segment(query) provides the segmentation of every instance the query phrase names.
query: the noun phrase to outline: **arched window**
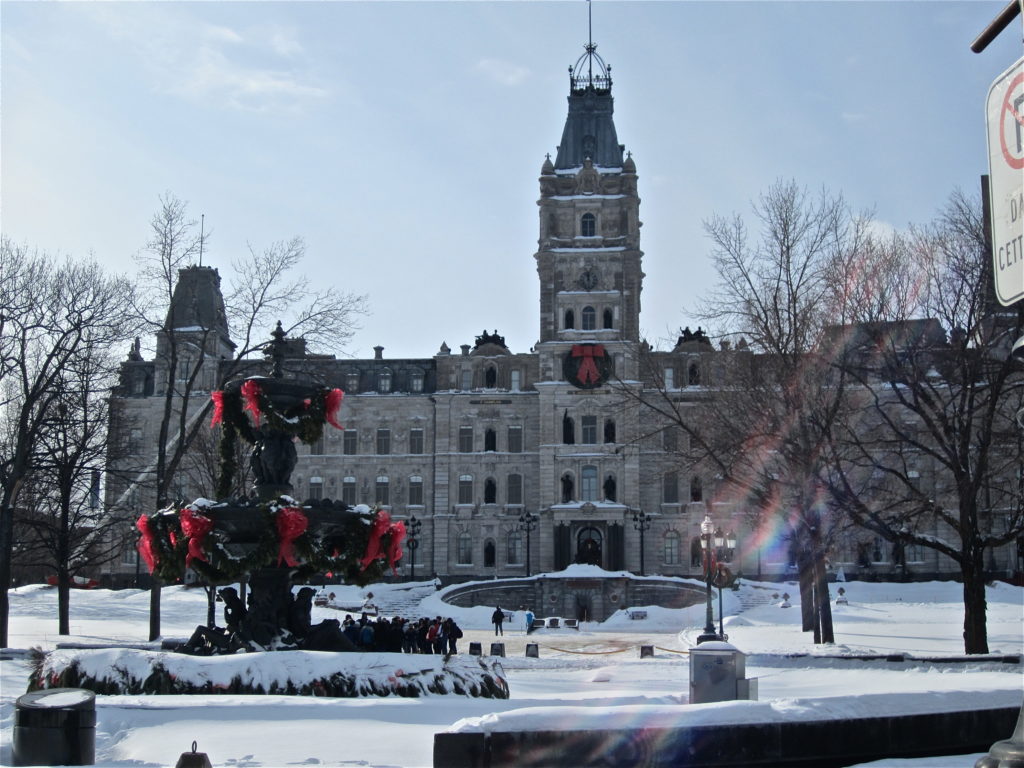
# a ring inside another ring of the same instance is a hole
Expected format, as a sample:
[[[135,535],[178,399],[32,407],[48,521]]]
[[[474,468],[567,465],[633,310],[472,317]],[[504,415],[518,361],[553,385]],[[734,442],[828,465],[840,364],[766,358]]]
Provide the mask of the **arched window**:
[[[572,473],[566,472],[561,479],[561,503],[568,503],[573,500],[574,490],[574,483]]]
[[[496,503],[496,481],[491,476],[485,479],[484,492],[484,504],[492,504]]]
[[[617,493],[616,482],[614,475],[609,474],[606,478],[603,487],[604,497],[606,501],[615,502]]]
[[[423,506],[423,481],[421,476],[409,476],[408,483],[408,505],[413,506]]]
[[[698,363],[691,363],[688,368],[688,384],[691,386],[698,386],[701,382],[700,369]]]
[[[458,504],[473,504],[473,475],[460,475],[458,485]]]
[[[598,475],[596,466],[583,466],[581,473],[581,489],[580,500],[585,501],[598,501]]]
[[[596,330],[596,312],[593,306],[585,306],[581,312],[581,326],[582,330]]]
[[[484,562],[483,564],[485,568],[495,568],[495,542],[489,538],[484,545]]]
[[[603,311],[603,329],[613,329],[613,311],[609,308],[605,308]]]
[[[487,428],[485,431],[484,440],[484,450],[494,452],[496,449],[496,434],[495,430],[491,428]]]
[[[508,533],[507,542],[507,561],[509,565],[520,565],[524,563],[522,534],[517,531],[512,531]]]
[[[690,498],[691,502],[699,502],[703,501],[703,491],[701,478],[699,476],[695,476],[691,479],[690,490]]]
[[[663,557],[665,565],[677,565],[679,561],[680,538],[678,533],[674,531],[668,531],[665,535],[663,542]]]
[[[523,479],[521,474],[509,474],[507,480],[507,486],[506,503],[510,505],[521,505],[523,502]]]
[[[496,387],[497,374],[495,366],[488,366],[485,371],[485,388],[492,389]]]
[[[469,533],[464,531],[457,536],[457,564],[462,565],[472,565],[472,537]]]
[[[594,214],[590,213],[586,213],[582,215],[580,222],[580,234],[584,237],[594,237],[596,233],[596,218]]]
[[[574,313],[572,309],[566,309],[564,316],[564,329],[575,329],[575,324]]]
[[[385,506],[390,505],[390,500],[389,477],[384,475],[376,477],[375,496],[375,503]]]
[[[604,425],[604,443],[616,443],[616,428],[615,421],[611,419],[606,419]]]

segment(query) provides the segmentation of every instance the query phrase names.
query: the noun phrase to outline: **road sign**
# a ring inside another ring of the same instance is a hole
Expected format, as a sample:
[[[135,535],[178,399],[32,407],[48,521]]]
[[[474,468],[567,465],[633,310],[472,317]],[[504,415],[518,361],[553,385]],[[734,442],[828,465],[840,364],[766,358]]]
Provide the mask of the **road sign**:
[[[992,239],[996,295],[1002,305],[1008,306],[1024,298],[1024,57],[996,79],[990,87],[986,103],[989,167]]]

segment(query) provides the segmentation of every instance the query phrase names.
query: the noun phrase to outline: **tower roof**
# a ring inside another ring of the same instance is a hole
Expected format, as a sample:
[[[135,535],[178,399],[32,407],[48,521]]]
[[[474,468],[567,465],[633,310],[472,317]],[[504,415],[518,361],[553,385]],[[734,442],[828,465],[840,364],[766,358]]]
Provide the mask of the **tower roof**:
[[[584,47],[584,52],[573,66],[569,68],[570,88],[568,114],[555,161],[555,170],[566,170],[583,166],[585,160],[589,159],[598,167],[622,167],[624,146],[619,145],[613,119],[613,109],[611,69],[596,52],[597,45],[590,40]]]
[[[227,323],[225,305],[220,286],[220,277],[216,268],[203,266],[190,266],[179,270],[165,325],[166,330],[211,330],[221,335],[224,340],[230,339]]]

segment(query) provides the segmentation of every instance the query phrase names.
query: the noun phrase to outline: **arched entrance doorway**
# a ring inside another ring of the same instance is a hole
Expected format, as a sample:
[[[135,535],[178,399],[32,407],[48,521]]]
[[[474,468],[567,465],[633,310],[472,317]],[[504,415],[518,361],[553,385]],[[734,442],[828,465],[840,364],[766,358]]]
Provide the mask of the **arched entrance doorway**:
[[[591,527],[586,527],[581,529],[577,535],[577,550],[575,562],[585,564],[602,565],[603,536],[597,528]]]

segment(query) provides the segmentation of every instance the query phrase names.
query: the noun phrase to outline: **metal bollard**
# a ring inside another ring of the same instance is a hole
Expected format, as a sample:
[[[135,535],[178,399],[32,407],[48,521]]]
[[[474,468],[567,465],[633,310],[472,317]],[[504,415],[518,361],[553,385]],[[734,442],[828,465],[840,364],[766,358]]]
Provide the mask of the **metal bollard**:
[[[479,642],[470,642],[469,647],[469,655],[482,656],[482,644]]]
[[[506,656],[504,643],[491,643],[490,650],[490,656],[496,656],[504,657]]]
[[[525,652],[525,656],[529,658],[539,658],[539,648],[538,644],[534,643],[530,643],[526,645]]]
[[[640,645],[640,658],[654,658],[654,647],[651,645]]]

